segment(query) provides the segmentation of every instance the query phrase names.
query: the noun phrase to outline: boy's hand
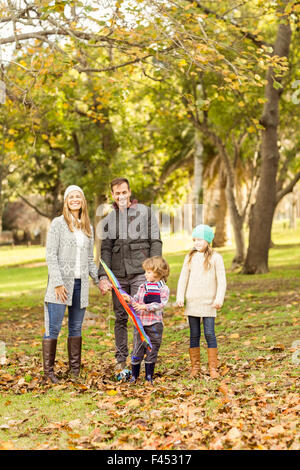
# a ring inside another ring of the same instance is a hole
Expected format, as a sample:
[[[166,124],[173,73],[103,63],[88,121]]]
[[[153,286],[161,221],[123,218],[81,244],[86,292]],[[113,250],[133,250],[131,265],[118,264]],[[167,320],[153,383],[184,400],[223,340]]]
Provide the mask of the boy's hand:
[[[222,305],[215,302],[212,304],[212,307],[218,310],[221,309]]]
[[[184,302],[182,301],[178,302],[177,301],[177,306],[180,307],[184,307]]]
[[[135,310],[139,312],[140,311],[146,310],[147,308],[145,304],[140,304],[136,302],[135,302],[132,304]]]

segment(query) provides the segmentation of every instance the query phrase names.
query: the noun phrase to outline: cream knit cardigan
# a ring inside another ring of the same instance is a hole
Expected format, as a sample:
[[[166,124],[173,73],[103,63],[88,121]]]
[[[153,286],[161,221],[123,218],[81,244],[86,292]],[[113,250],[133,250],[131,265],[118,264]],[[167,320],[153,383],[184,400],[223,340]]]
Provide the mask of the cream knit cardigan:
[[[225,269],[222,256],[218,253],[214,251],[210,260],[211,268],[205,270],[204,265],[204,254],[201,252],[195,252],[189,265],[188,261],[189,255],[185,257],[182,269],[180,275],[177,288],[177,302],[183,302],[186,297],[186,305],[185,314],[189,316],[204,317],[217,317],[217,310],[211,306],[214,302],[218,303],[222,306],[226,290],[226,278]]]

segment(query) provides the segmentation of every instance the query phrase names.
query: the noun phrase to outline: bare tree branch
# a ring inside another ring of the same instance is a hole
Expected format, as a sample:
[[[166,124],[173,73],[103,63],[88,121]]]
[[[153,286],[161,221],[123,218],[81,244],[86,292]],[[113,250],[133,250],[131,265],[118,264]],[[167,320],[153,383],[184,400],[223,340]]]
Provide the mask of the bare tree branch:
[[[51,220],[51,217],[47,214],[42,211],[36,206],[33,204],[22,195],[19,193],[16,194],[28,205],[32,208],[40,215]]]
[[[235,27],[242,36],[247,38],[251,40],[254,44],[260,47],[263,46],[272,47],[272,44],[270,44],[257,38],[258,37],[254,34],[244,29],[237,23],[233,20],[232,19],[230,20],[218,14],[218,13],[203,5],[202,4],[200,0],[188,0],[191,4],[196,2],[198,6],[205,14],[212,15],[216,18],[230,24]]]
[[[277,193],[276,202],[277,205],[281,199],[286,195],[291,192],[292,192],[294,187],[300,179],[300,170],[294,177],[287,185],[287,186]]]

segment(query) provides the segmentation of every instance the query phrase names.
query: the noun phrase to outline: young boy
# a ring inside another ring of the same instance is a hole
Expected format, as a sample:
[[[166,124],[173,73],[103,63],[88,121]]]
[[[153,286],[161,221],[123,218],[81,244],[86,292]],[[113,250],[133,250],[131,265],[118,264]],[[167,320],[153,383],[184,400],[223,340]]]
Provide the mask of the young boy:
[[[144,329],[152,344],[151,352],[141,341],[138,331],[134,329],[134,341],[132,358],[131,362],[132,368],[132,376],[130,382],[134,383],[139,376],[141,363],[144,357],[145,367],[145,377],[148,382],[153,383],[153,376],[158,353],[162,341],[163,325],[163,310],[169,299],[169,289],[166,283],[169,273],[169,265],[161,256],[155,256],[145,260],[142,266],[145,271],[146,282],[140,285],[137,293],[134,297],[124,296],[125,300],[132,306],[138,314],[143,325]]]

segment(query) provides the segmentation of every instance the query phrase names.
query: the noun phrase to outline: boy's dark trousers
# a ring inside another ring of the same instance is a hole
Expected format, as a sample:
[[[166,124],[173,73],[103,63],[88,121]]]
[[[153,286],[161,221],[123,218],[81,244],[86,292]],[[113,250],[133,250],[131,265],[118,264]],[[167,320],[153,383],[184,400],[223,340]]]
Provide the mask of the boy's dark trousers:
[[[115,315],[115,328],[114,326],[115,340],[116,352],[115,356],[118,363],[125,363],[128,355],[128,330],[127,332],[128,324],[128,315],[124,308],[121,304],[116,295],[114,291],[112,291],[113,307]],[[139,287],[146,279],[144,274],[136,274],[132,275],[129,275],[125,278],[119,277],[118,279],[122,288],[130,295],[133,296],[137,293]]]
[[[133,352],[131,360],[131,364],[140,364],[144,358],[145,364],[155,364],[157,361],[158,352],[160,348],[162,340],[163,330],[163,323],[158,322],[148,326],[144,326],[144,329],[150,340],[152,344],[152,348],[150,352],[142,341],[136,328],[134,330],[134,341]]]

